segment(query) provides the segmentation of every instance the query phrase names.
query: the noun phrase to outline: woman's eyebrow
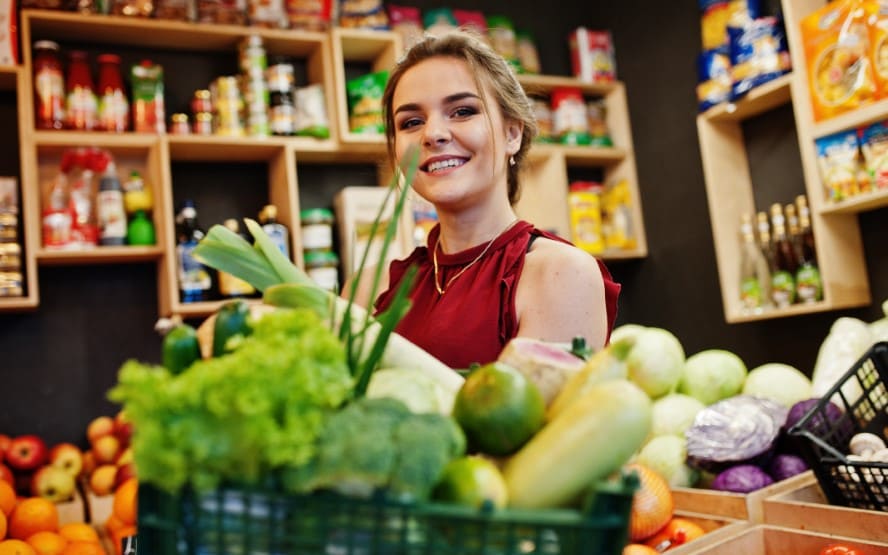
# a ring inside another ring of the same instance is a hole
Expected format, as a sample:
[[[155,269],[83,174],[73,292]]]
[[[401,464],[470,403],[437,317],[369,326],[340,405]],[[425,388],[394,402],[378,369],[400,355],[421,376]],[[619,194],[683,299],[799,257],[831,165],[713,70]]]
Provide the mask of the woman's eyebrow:
[[[448,104],[460,101],[469,98],[480,100],[480,96],[471,92],[460,92],[449,95],[443,99],[443,104]],[[406,111],[417,111],[420,109],[420,105],[416,103],[408,103],[400,106],[395,109],[394,114]]]

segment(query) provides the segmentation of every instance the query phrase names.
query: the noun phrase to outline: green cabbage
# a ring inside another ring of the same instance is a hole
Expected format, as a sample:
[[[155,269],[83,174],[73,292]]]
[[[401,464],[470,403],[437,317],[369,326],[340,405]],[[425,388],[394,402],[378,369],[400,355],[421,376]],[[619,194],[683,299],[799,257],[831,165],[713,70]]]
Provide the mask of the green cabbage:
[[[750,371],[743,389],[744,394],[766,398],[779,403],[787,407],[791,407],[797,402],[813,397],[812,381],[797,369],[789,365],[781,363],[767,363]]]
[[[684,350],[678,339],[669,331],[661,328],[647,327],[635,334],[635,342],[626,359],[629,379],[638,386],[652,399],[656,399],[673,391],[678,383],[685,360]]]
[[[740,357],[728,351],[719,349],[708,349],[690,356],[686,361],[678,388],[679,392],[686,394],[697,399],[707,406],[724,399],[736,395],[741,392],[747,375],[747,367]]]
[[[666,435],[652,438],[642,448],[634,461],[640,463],[661,475],[672,487],[691,487],[696,483],[699,477],[699,471],[691,468],[686,464],[686,442],[684,438],[671,435]]]
[[[654,401],[652,409],[652,436],[673,435],[684,438],[684,432],[693,424],[695,416],[706,406],[696,398],[680,393],[672,393]]]
[[[398,368],[377,369],[372,375],[365,395],[369,398],[378,398],[387,397],[401,400],[412,413],[444,413],[452,406],[453,400],[439,383],[421,371]]]

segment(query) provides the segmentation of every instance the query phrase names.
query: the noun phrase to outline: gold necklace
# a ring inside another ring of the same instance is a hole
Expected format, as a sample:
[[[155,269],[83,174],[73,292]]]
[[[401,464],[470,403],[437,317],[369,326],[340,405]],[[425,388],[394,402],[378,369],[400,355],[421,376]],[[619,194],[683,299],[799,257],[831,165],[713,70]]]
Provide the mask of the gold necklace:
[[[480,254],[469,263],[462,268],[448,280],[443,285],[439,285],[439,268],[437,258],[437,253],[440,241],[440,229],[433,252],[433,258],[434,280],[435,287],[439,295],[443,295],[452,283],[455,280],[483,257],[495,241],[519,221],[516,217],[506,227],[490,240]]]

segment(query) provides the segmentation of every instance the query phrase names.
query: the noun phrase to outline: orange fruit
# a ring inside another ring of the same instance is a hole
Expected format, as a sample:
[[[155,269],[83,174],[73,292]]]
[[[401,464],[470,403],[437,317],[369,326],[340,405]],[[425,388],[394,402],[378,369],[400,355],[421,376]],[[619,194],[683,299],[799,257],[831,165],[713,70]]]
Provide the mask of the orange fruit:
[[[107,553],[100,543],[88,541],[76,541],[68,543],[60,555],[107,555]]]
[[[35,534],[31,536],[26,540],[29,545],[34,548],[38,555],[60,555],[69,541],[56,532],[44,531]]]
[[[105,530],[109,535],[115,531],[127,525],[115,515],[112,512],[106,520],[104,524]]]
[[[99,542],[100,540],[97,532],[91,525],[80,522],[71,522],[63,525],[59,527],[58,533],[63,537],[70,542],[79,541],[84,541]]]
[[[9,523],[9,536],[16,539],[25,540],[35,533],[42,531],[57,531],[59,526],[59,516],[57,506],[51,501],[38,497],[31,497],[21,500],[12,513]]]
[[[16,539],[9,539],[4,541],[0,542],[0,555],[38,555],[34,549],[24,541]]]
[[[116,550],[117,548],[120,552],[119,548],[122,546],[123,538],[133,536],[137,534],[137,527],[134,525],[125,525],[117,530],[110,534],[112,542]]]
[[[630,540],[634,542],[648,538],[653,535],[666,525],[672,517],[674,509],[674,500],[667,481],[659,474],[648,467],[638,463],[626,464],[626,469],[637,473],[640,480],[639,488],[634,494],[630,513],[629,532]]]
[[[137,478],[129,478],[115,490],[112,508],[112,513],[126,524],[135,524],[137,517],[137,505],[138,483]]]
[[[5,539],[7,531],[8,524],[7,523],[7,519],[4,513],[0,510],[0,540]]]
[[[16,493],[12,485],[3,480],[0,480],[0,510],[7,518],[11,514],[17,502],[17,498]]]
[[[621,555],[659,555],[659,552],[651,547],[643,544],[629,544],[624,547]]]
[[[659,549],[663,548],[668,549],[681,545],[699,537],[706,533],[704,529],[693,521],[678,517],[674,517],[664,527],[644,542],[647,545]]]

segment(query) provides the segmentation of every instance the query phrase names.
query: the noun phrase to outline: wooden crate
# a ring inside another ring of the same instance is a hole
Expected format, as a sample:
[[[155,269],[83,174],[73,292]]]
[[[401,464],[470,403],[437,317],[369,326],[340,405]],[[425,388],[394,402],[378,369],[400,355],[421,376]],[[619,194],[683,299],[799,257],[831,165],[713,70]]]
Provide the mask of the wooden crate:
[[[797,530],[763,524],[758,524],[749,527],[734,535],[708,545],[699,550],[689,551],[685,553],[705,555],[787,555],[791,554],[808,555],[816,555],[827,545],[840,542],[844,545],[855,548],[868,555],[888,555],[888,543],[869,540],[856,539],[838,535],[801,530]]]
[[[798,484],[798,487],[778,493],[763,500],[762,505],[764,520],[766,524],[817,532],[832,533],[855,538],[888,540],[888,512],[852,508],[829,504],[816,478],[810,473],[806,473],[808,479]]]
[[[784,492],[796,489],[802,484],[814,479],[812,470],[776,483],[748,494],[725,492],[700,488],[672,488],[673,495],[677,507],[682,507],[686,510],[736,520],[743,520],[758,524],[763,523],[762,503],[764,499],[777,495]]]
[[[685,544],[668,550],[671,555],[684,555],[701,552],[711,545],[719,543],[727,538],[734,537],[749,527],[749,521],[731,519],[682,510],[676,510],[673,516],[686,519],[700,526],[705,530],[706,534]]]

